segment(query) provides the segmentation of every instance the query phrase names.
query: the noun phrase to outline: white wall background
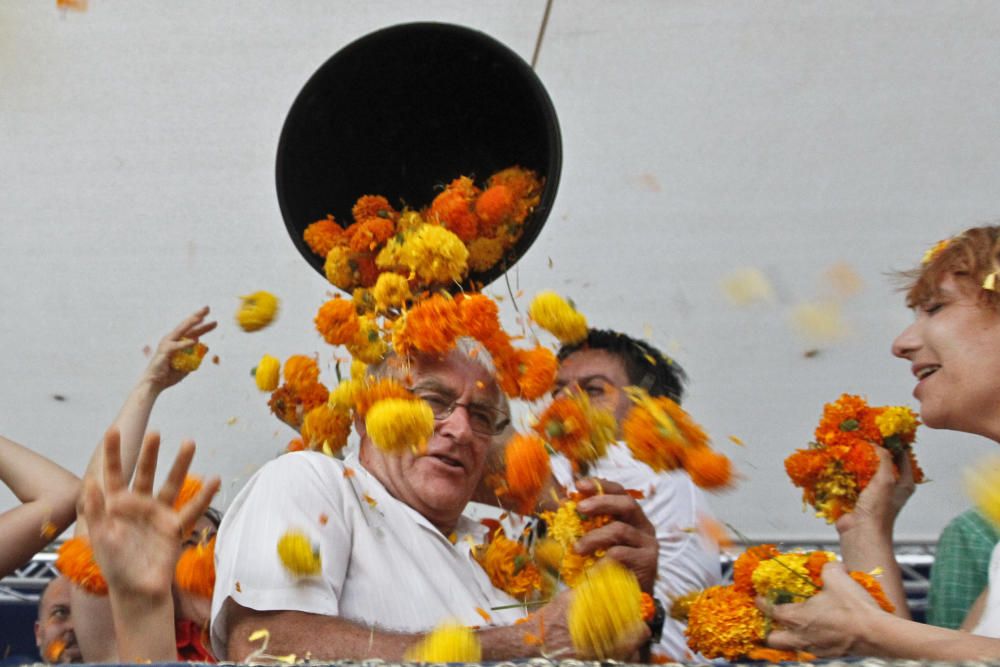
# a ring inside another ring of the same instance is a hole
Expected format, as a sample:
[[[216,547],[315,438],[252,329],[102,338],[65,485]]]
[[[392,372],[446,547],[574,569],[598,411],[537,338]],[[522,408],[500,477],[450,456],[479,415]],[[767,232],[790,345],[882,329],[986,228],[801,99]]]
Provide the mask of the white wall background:
[[[799,495],[783,475],[782,458],[809,440],[823,403],[846,391],[865,394],[874,404],[912,403],[908,365],[889,356],[890,340],[911,319],[885,272],[913,266],[930,243],[1000,213],[1000,5],[990,2],[886,2],[555,0],[537,69],[561,116],[565,162],[554,215],[511,278],[527,295],[552,287],[574,298],[593,324],[644,334],[678,359],[693,377],[687,407],[735,461],[744,477],[738,490],[713,499],[718,515],[751,537],[777,539],[833,537],[832,529],[801,510]],[[206,341],[219,358],[163,396],[152,418],[172,450],[182,437],[194,437],[200,446],[195,468],[224,476],[223,506],[250,474],[282,448],[292,434],[270,415],[249,374],[261,354],[328,353],[310,322],[328,287],[299,257],[283,229],[273,182],[274,155],[284,116],[306,78],[337,49],[371,30],[412,19],[454,22],[484,30],[530,60],[545,1],[155,1],[91,0],[87,12],[60,12],[53,1],[0,0],[0,345],[0,432],[79,471],[146,362],[143,351],[195,307],[210,304],[221,325]],[[989,442],[950,433],[922,432],[917,452],[932,482],[919,490],[901,518],[899,537],[928,540],[967,503],[960,492],[962,468],[991,451]],[[799,304],[830,297],[834,286],[823,274],[840,261],[850,264],[865,286],[841,305],[852,334],[835,343],[804,339],[790,325]],[[260,289],[272,291],[284,300],[277,324],[250,336],[232,321],[239,295]],[[728,274],[745,267],[758,268],[775,286],[776,300],[737,308],[719,285]],[[730,433],[746,441],[743,449],[727,441]],[[0,494],[0,510],[15,501]]]

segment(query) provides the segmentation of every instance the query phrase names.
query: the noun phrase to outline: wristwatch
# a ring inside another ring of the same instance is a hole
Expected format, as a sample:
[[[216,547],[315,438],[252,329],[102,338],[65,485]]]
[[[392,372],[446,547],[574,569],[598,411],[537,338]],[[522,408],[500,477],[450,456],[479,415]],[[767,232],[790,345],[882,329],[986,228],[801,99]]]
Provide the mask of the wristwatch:
[[[654,597],[653,599],[654,605],[654,611],[653,618],[646,622],[651,632],[650,643],[656,643],[660,641],[666,616],[665,608],[659,599]]]

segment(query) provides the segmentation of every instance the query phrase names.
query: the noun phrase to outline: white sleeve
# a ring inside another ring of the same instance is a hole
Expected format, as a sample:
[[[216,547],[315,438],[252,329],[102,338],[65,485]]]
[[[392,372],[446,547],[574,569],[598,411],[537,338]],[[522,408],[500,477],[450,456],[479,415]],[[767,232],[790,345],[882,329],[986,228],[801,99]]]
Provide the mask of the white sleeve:
[[[345,481],[341,470],[335,462],[322,454],[299,452],[282,456],[266,465],[251,478],[233,502],[220,527],[215,553],[216,579],[212,605],[212,642],[216,655],[224,656],[228,633],[223,603],[230,598],[241,606],[259,611],[294,610],[326,615],[338,615],[340,598],[350,557],[351,531],[345,506]],[[277,544],[282,535],[291,528],[305,533],[319,549],[322,566],[320,575],[296,578],[283,567],[277,552]]]

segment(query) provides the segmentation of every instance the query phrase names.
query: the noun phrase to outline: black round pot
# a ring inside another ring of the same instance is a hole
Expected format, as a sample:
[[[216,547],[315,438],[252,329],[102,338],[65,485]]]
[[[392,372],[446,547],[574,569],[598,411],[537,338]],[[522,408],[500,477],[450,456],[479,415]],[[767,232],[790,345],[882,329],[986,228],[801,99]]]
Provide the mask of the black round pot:
[[[438,23],[410,23],[384,28],[356,40],[333,55],[309,79],[291,107],[281,133],[276,160],[277,193],[286,228],[302,256],[323,276],[324,258],[315,255],[301,237],[308,224],[331,214],[344,226],[351,222],[351,207],[362,194],[382,194],[395,206],[407,204],[417,209],[430,203],[443,186],[462,174],[479,183],[498,170],[515,165],[533,169],[546,180],[540,202],[525,223],[523,235],[508,255],[489,272],[470,274],[463,287],[467,289],[487,284],[510,268],[529,249],[551,211],[559,181],[562,157],[558,120],[549,96],[530,66],[513,51],[486,34],[461,26]]]

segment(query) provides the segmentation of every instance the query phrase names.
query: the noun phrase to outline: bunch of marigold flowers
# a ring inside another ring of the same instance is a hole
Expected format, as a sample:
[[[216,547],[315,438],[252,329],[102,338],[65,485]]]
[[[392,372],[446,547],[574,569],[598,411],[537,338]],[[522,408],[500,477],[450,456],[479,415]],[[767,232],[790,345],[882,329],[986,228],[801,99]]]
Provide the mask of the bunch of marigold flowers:
[[[844,514],[853,511],[859,495],[867,486],[878,470],[879,458],[872,446],[887,448],[893,455],[894,460],[908,459],[916,483],[924,482],[924,475],[917,463],[912,448],[919,422],[915,413],[904,406],[869,406],[865,400],[855,395],[844,394],[834,402],[826,404],[815,434],[815,441],[807,448],[797,450],[785,459],[785,470],[795,485],[803,489],[803,501],[815,508],[817,514],[831,523]]]
[[[781,553],[773,544],[750,547],[738,557],[733,568],[733,584],[705,589],[687,603],[687,635],[689,648],[707,658],[724,658],[729,661],[762,660],[773,662],[792,660],[810,660],[816,658],[808,653],[770,649],[764,644],[772,622],[755,606],[755,597],[762,596],[775,603],[802,602],[823,589],[822,568],[826,563],[836,560],[834,553],[823,551]],[[880,607],[891,613],[894,609],[875,578],[867,573],[852,571],[849,575],[867,590]]]

